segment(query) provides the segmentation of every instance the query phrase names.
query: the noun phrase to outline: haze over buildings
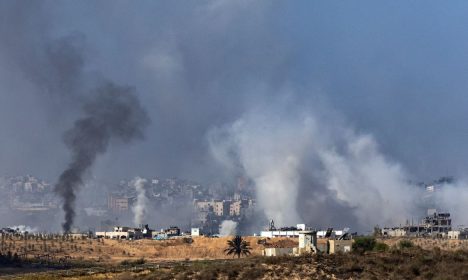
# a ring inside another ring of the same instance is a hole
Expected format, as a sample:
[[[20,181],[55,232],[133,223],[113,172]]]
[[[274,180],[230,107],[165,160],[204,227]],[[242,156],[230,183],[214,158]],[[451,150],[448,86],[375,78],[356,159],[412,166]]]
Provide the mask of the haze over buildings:
[[[282,225],[301,223],[364,228],[380,223],[389,225],[423,213],[419,200],[425,193],[415,182],[428,182],[440,176],[455,176],[455,181],[441,183],[434,196],[441,210],[450,212],[455,223],[468,224],[467,207],[468,125],[466,69],[467,18],[463,12],[468,6],[465,2],[444,3],[427,1],[422,5],[399,0],[390,3],[315,1],[274,2],[270,1],[207,1],[164,1],[84,1],[68,2],[46,1],[1,1],[0,6],[0,175],[5,178],[1,186],[12,186],[10,179],[31,174],[42,180],[25,179],[21,196],[10,189],[1,191],[14,194],[3,207],[0,223],[11,222],[12,213],[24,207],[48,214],[37,216],[62,221],[61,201],[49,191],[69,164],[70,154],[61,135],[83,116],[82,108],[97,96],[95,89],[109,80],[128,89],[147,113],[151,123],[144,118],[145,138],[125,145],[111,139],[126,139],[118,127],[94,164],[80,171],[84,181],[76,187],[77,224],[86,224],[89,216],[104,215],[102,211],[132,211],[134,194],[127,193],[128,181],[135,177],[186,178],[197,182],[172,193],[145,191],[153,202],[144,216],[161,222],[171,208],[160,208],[162,204],[191,208],[171,218],[189,224],[193,218],[202,219],[214,214],[214,220],[244,214],[259,216],[261,221],[273,218]],[[236,197],[228,190],[238,188],[240,177],[252,188]],[[197,217],[186,217],[194,205],[200,210]],[[168,191],[186,185],[174,182]],[[123,188],[116,182],[127,177]],[[147,182],[157,190],[160,183]]]

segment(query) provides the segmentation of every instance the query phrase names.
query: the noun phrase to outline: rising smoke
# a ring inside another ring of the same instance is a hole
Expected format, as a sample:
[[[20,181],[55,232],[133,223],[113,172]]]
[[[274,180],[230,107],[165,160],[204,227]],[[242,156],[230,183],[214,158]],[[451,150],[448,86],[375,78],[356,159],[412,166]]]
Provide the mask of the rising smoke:
[[[134,214],[134,222],[135,226],[139,226],[143,224],[146,212],[146,210],[148,206],[148,199],[146,195],[145,186],[147,180],[139,177],[137,177],[133,180],[133,184],[135,188],[137,195],[136,201],[134,206],[133,206],[132,210]]]
[[[65,213],[65,221],[62,225],[64,232],[69,232],[73,223],[75,215],[75,206],[76,192],[83,181],[83,176],[88,169],[93,165],[98,155],[105,153],[111,141],[124,143],[128,143],[135,139],[143,137],[143,131],[149,122],[149,118],[144,110],[141,106],[139,101],[131,88],[108,83],[96,89],[93,99],[86,103],[83,108],[85,116],[76,121],[73,128],[67,131],[64,136],[65,143],[70,150],[72,155],[72,159],[67,169],[61,174],[58,182],[55,187],[55,191],[63,198],[63,209]]]
[[[36,227],[32,227],[25,225],[15,225],[11,226],[7,226],[7,228],[15,229],[23,233],[23,232],[34,233],[38,232],[38,228]]]
[[[408,176],[401,165],[388,159],[381,153],[375,140],[371,135],[357,133],[343,123],[329,116],[322,116],[310,109],[293,113],[283,106],[272,105],[249,111],[234,123],[215,128],[209,134],[210,145],[214,157],[235,173],[242,172],[254,181],[259,206],[263,209],[267,217],[275,220],[276,224],[283,226],[304,222],[319,226],[339,225],[337,226],[353,225],[357,229],[367,229],[375,225],[393,225],[402,223],[416,214],[424,190],[409,183]],[[445,196],[444,210],[455,205],[464,205],[459,195],[465,189],[461,188],[445,188]]]
[[[222,236],[231,236],[236,235],[237,231],[237,222],[230,220],[224,220],[220,225],[219,232],[221,237]]]
[[[25,170],[53,178],[63,169],[63,152],[55,139],[76,117],[87,88],[93,87],[83,72],[101,72],[110,77],[122,79],[149,92],[155,87],[168,94],[151,94],[146,97],[155,105],[150,113],[157,122],[147,136],[159,139],[160,146],[150,141],[136,150],[134,158],[115,163],[106,178],[155,172],[196,179],[211,178],[220,175],[205,154],[204,135],[211,126],[218,126],[210,133],[212,151],[236,174],[248,174],[255,183],[262,208],[280,224],[297,220],[326,225],[333,222],[344,224],[375,222],[382,224],[388,219],[402,221],[396,216],[405,216],[419,196],[407,182],[409,177],[425,180],[446,171],[462,177],[468,163],[467,135],[462,120],[466,119],[467,85],[463,70],[467,64],[464,45],[459,40],[468,36],[460,6],[443,7],[448,13],[438,13],[439,5],[427,5],[422,9],[398,4],[383,10],[379,4],[366,3],[366,9],[353,5],[337,7],[329,2],[306,4],[266,1],[209,1],[163,4],[151,1],[134,5],[104,1],[97,6],[94,2],[78,1],[68,4],[49,1],[0,1],[0,86],[0,127],[2,131],[0,168],[3,173],[23,174]],[[293,93],[302,102],[310,102],[313,89],[320,88],[333,106],[343,113],[358,130],[372,131],[373,135],[357,132],[346,124],[336,124],[309,111],[294,107],[277,115],[273,107],[241,115],[247,105],[263,98],[269,100],[278,95],[277,88],[292,85],[306,90]],[[466,218],[466,181],[461,180],[436,194],[443,202],[442,207]],[[187,211],[174,213],[173,209],[151,213],[171,224],[183,220]],[[14,215],[1,215],[4,223],[23,223]],[[44,158],[52,154],[56,157],[44,165]],[[91,53],[87,52],[86,41],[93,42]],[[401,162],[394,162],[382,155],[388,155]],[[44,112],[52,116],[42,121]],[[351,21],[358,28],[348,28]],[[91,55],[93,64],[86,63]],[[222,126],[234,119],[238,121]]]

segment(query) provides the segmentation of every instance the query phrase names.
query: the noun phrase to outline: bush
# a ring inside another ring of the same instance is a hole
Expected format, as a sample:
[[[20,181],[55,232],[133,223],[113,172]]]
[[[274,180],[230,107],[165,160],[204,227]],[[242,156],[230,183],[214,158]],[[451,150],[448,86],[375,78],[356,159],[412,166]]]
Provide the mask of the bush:
[[[121,261],[120,265],[127,266],[131,265],[129,266],[141,265],[146,263],[146,260],[143,258],[139,258],[141,259],[131,260],[125,260]]]
[[[399,248],[401,248],[401,249],[414,247],[413,241],[412,243],[410,240],[401,240],[399,243]]]
[[[376,242],[375,238],[371,237],[356,237],[353,244],[353,250],[359,252],[372,251],[374,248],[376,244]]]
[[[387,244],[380,242],[376,242],[376,244],[375,244],[373,249],[376,251],[383,252],[387,251],[389,250],[389,246]]]

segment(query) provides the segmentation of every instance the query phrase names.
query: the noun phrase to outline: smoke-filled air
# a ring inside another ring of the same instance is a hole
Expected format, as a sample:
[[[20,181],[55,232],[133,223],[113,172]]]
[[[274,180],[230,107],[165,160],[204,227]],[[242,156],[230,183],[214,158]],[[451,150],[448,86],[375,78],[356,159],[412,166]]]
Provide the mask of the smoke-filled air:
[[[55,186],[55,192],[59,194],[63,200],[63,204],[62,208],[65,213],[65,221],[62,225],[64,232],[69,232],[74,221],[75,215],[75,205],[76,193],[83,182],[83,177],[96,160],[97,156],[106,152],[109,144],[112,142],[128,144],[135,139],[143,137],[143,130],[148,123],[148,117],[134,94],[132,89],[128,87],[117,86],[111,83],[107,83],[97,89],[93,94],[93,99],[85,103],[83,107],[84,116],[76,121],[73,127],[64,134],[64,140],[67,146],[70,150],[72,159],[67,168],[62,173],[59,178],[58,182]]]
[[[219,233],[220,236],[232,236],[236,235],[237,231],[236,229],[237,227],[237,222],[230,220],[223,220],[220,226]]]
[[[424,219],[429,209],[450,213],[454,225],[468,224],[468,147],[468,96],[466,42],[468,37],[466,3],[414,5],[406,2],[379,4],[375,1],[336,3],[332,1],[72,1],[6,1],[0,1],[0,224],[25,226],[40,231],[68,232],[91,230],[112,230],[117,226],[149,226],[160,230],[178,226],[182,232],[197,228],[206,234],[233,233],[233,223],[237,234],[260,233],[272,219],[278,228],[302,224],[319,229],[351,227],[351,231],[368,232],[377,225],[390,227]]]
[[[302,221],[319,223],[324,225],[343,222],[352,219],[354,225],[396,224],[417,212],[417,202],[424,192],[412,186],[401,165],[386,158],[381,152],[373,136],[369,134],[358,134],[344,123],[334,120],[330,113],[325,116],[318,116],[311,107],[293,112],[284,106],[275,106],[274,109],[257,107],[232,123],[213,129],[209,137],[211,150],[217,160],[235,173],[243,172],[253,180],[259,205],[264,210],[267,217],[271,217],[279,224],[298,223]],[[324,213],[340,213],[340,217]]]

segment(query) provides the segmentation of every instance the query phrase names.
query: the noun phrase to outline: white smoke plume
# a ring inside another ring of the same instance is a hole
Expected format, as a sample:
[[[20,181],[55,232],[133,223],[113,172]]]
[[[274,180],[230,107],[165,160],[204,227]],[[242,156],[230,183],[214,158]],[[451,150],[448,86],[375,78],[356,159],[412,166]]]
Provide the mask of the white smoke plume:
[[[7,228],[9,228],[17,230],[22,233],[24,232],[33,233],[39,232],[37,227],[32,227],[25,225],[16,225],[12,226],[7,226]]]
[[[225,220],[221,223],[220,228],[220,236],[231,236],[236,235],[237,229],[237,222],[230,220]]]
[[[332,117],[315,114],[310,110],[292,112],[285,109],[270,106],[250,111],[233,123],[212,129],[208,136],[212,153],[216,159],[222,163],[234,173],[243,173],[255,182],[258,203],[268,218],[274,219],[277,225],[284,226],[304,222],[320,226],[352,226],[356,229],[369,229],[376,225],[398,225],[413,217],[425,215],[418,208],[424,190],[409,183],[409,177],[399,163],[391,161],[381,153],[373,135],[359,133]],[[468,195],[467,188],[453,187],[443,190],[443,208],[466,209],[466,205],[461,198]],[[457,196],[462,192],[465,196]]]
[[[459,225],[468,226],[468,186],[468,182],[467,178],[463,178],[458,180],[451,184],[444,184],[440,186],[435,191],[435,199],[436,203],[435,207],[440,209],[446,211],[450,212],[453,219],[452,225]]]
[[[146,213],[146,210],[148,206],[148,199],[146,195],[145,186],[147,182],[147,180],[139,177],[137,177],[133,180],[133,184],[135,188],[137,194],[137,198],[135,204],[132,209],[132,210],[134,214],[134,222],[135,226],[139,226],[143,224]]]

